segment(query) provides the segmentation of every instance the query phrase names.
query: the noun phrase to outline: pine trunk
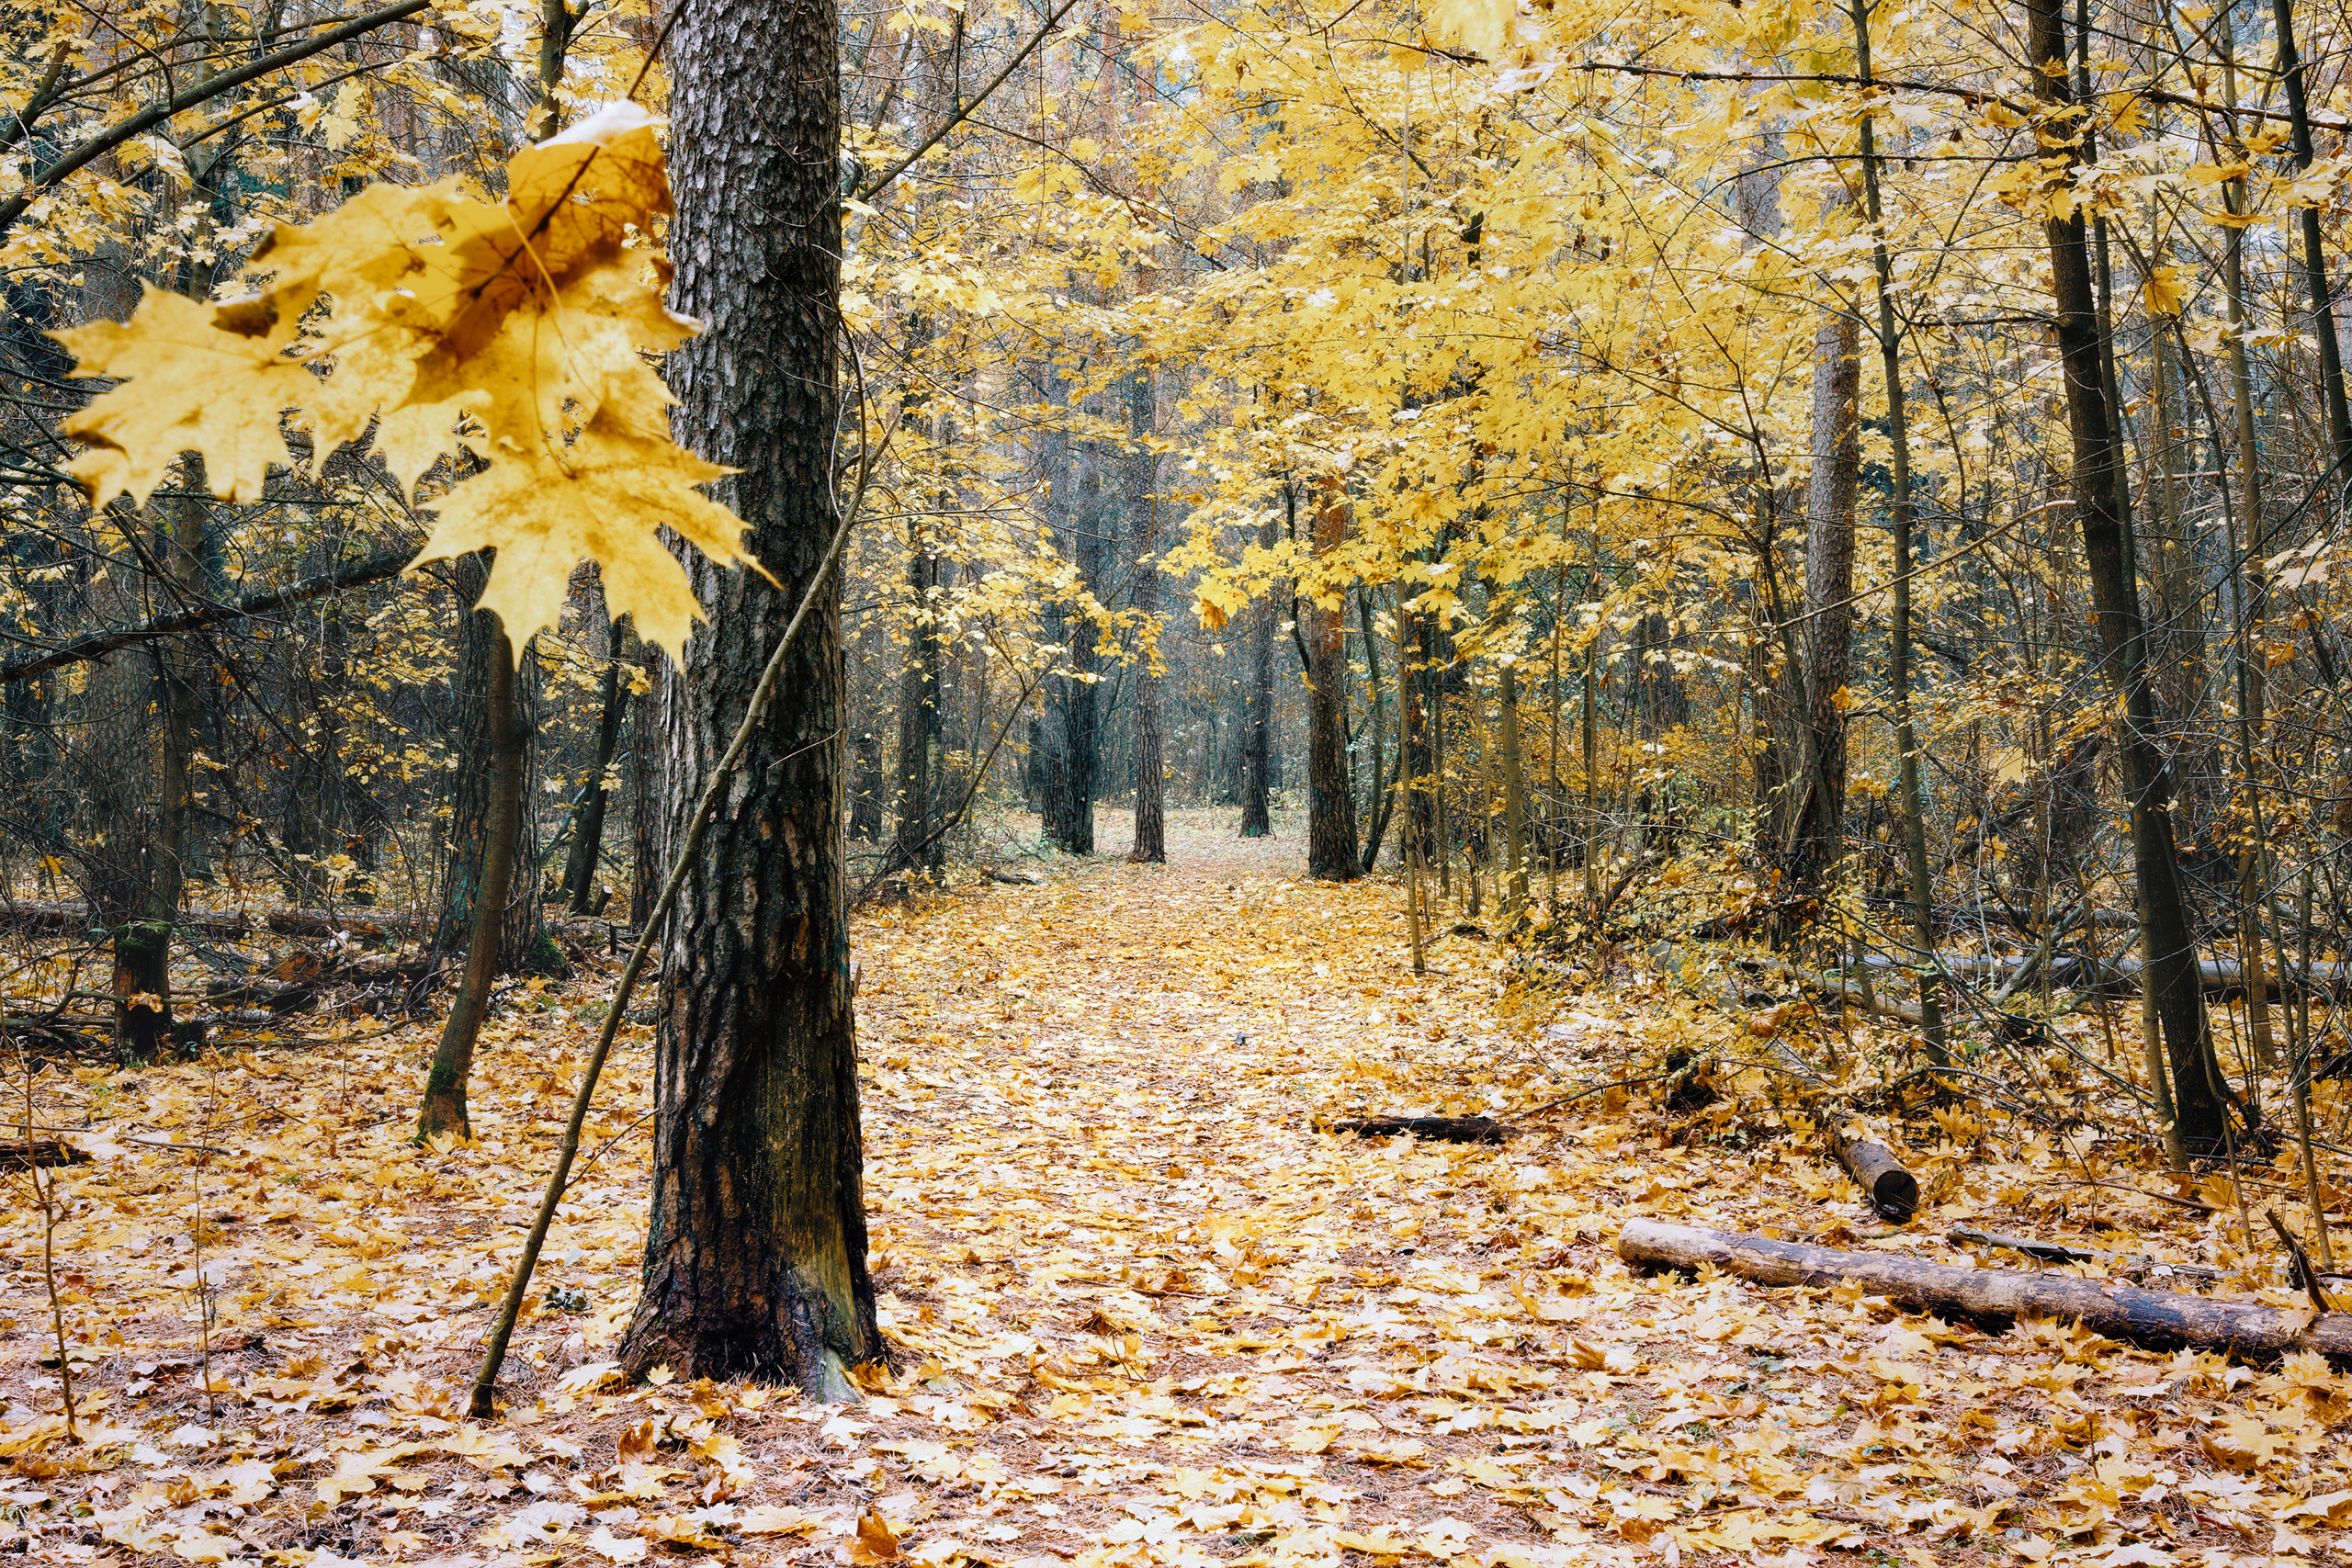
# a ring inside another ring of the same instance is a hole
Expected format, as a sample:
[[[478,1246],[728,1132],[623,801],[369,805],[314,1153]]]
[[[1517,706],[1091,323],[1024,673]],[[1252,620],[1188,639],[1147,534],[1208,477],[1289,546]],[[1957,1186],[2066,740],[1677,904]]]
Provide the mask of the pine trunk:
[[[733,787],[689,868],[663,943],[656,1038],[651,1203],[640,1296],[620,1358],[639,1373],[665,1364],[679,1376],[790,1382],[816,1399],[852,1399],[849,1370],[883,1355],[869,1274],[839,808],[844,699],[835,578],[779,672],[784,699],[756,730]],[[675,842],[742,716],[770,652],[815,575],[835,526],[830,456],[838,416],[834,350],[841,245],[836,8],[829,0],[707,0],[684,12],[671,50],[675,306],[708,327],[673,356],[680,439],[737,472],[713,488],[748,524],[747,548],[776,581],[695,558],[690,571],[709,617],[658,691],[665,754],[665,839]]]

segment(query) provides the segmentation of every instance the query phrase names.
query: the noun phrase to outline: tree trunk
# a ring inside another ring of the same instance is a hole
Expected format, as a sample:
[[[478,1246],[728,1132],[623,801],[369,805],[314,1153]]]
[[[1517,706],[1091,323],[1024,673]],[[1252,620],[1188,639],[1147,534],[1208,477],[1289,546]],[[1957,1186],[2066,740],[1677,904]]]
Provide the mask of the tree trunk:
[[[1784,888],[1801,923],[1809,920],[1826,878],[1838,857],[1847,776],[1845,716],[1839,703],[1851,671],[1856,503],[1860,475],[1859,403],[1860,380],[1858,321],[1849,312],[1833,308],[1816,332],[1811,408],[1812,462],[1806,501],[1804,686],[1809,710],[1792,718],[1812,729],[1811,762],[1789,786],[1781,807]]]
[[[2304,277],[2312,303],[2312,327],[2317,344],[2335,485],[2340,493],[2352,484],[2352,405],[2348,401],[2328,281],[2319,205],[2305,203],[2299,211]],[[2292,0],[2273,0],[2278,48],[2276,68],[2284,85],[2295,164],[2299,171],[2310,171],[2316,156],[2309,116],[2306,69],[2300,58],[2293,26]]]
[[[1498,698],[1500,709],[1500,759],[1503,779],[1507,882],[1504,906],[1506,913],[1514,917],[1526,911],[1528,899],[1523,764],[1520,724],[1518,674],[1516,663],[1505,663],[1500,670]]]
[[[1276,598],[1270,592],[1254,615],[1249,648],[1250,664],[1241,750],[1241,838],[1252,838],[1272,835],[1270,797],[1272,728],[1274,627],[1279,615]],[[1277,542],[1276,524],[1270,515],[1261,528],[1260,544],[1270,550]]]
[[[467,613],[460,633],[457,686],[458,739],[443,893],[434,944],[435,952],[470,951],[475,902],[482,894],[482,874],[492,822],[499,737],[510,729],[521,736],[526,780],[520,786],[519,809],[528,814],[532,695],[536,668],[518,668],[496,616]],[[520,830],[502,899],[497,972],[513,973],[533,963],[542,934],[537,880],[538,847],[535,832]],[[456,591],[466,606],[477,604],[488,576],[488,554],[478,551],[455,562]],[[511,725],[494,711],[490,693],[500,681],[506,681],[514,718]],[[509,673],[495,673],[502,660]]]
[[[873,843],[879,840],[882,831],[882,796],[885,788],[881,736],[870,729],[860,732],[854,739],[850,787],[851,801],[847,835],[852,841]]]
[[[2146,953],[2153,976],[2149,990],[2168,1060],[2180,1142],[2190,1156],[2206,1157],[2226,1153],[2225,1114],[2197,977],[2197,963],[2180,890],[2170,815],[2170,779],[2158,736],[2146,667],[2143,632],[2120,494],[2120,458],[2112,438],[2085,222],[2079,212],[2045,222],[2065,389],[2076,498],[2102,653],[2102,675],[2122,695],[2121,756]],[[2061,0],[2029,0],[2029,35],[2037,97],[2059,108],[2072,104]],[[2079,152],[2069,149],[2063,167],[2071,173]]]
[[[942,715],[941,663],[936,618],[941,560],[918,512],[910,516],[908,588],[912,602],[899,695],[896,834],[891,861],[900,868],[937,874],[944,862],[944,836],[934,819]]]
[[[126,995],[125,980],[156,998],[153,1007],[128,1008],[118,1001],[118,1037],[136,1057],[146,1058],[169,1037],[172,1026],[169,976],[171,932],[184,896],[191,833],[191,774],[198,720],[197,678],[199,660],[191,637],[171,639],[163,649],[163,729],[159,769],[158,828],[147,895],[146,920],[117,939],[118,997]],[[210,508],[202,457],[192,453],[186,457],[186,494],[172,505],[170,536],[164,540],[165,570],[181,592],[191,600],[201,597]]]
[[[1582,770],[1581,853],[1583,880],[1588,917],[1597,920],[1599,912],[1598,857],[1601,837],[1598,794],[1597,732],[1596,706],[1599,635],[1588,645],[1581,680],[1580,748]]]
[[[591,912],[609,797],[605,781],[617,750],[631,692],[630,682],[622,671],[630,637],[621,622],[614,621],[608,634],[607,667],[602,678],[600,719],[593,770],[576,821],[563,883],[569,913],[577,916]]]
[[[619,1358],[638,1373],[666,1364],[679,1376],[790,1382],[816,1400],[853,1399],[848,1370],[883,1356],[869,1272],[839,811],[844,710],[836,577],[779,672],[783,702],[753,736],[734,788],[689,867],[663,946],[655,1053],[653,1184],[640,1297]],[[658,690],[667,750],[665,840],[678,837],[747,707],[769,653],[818,570],[836,523],[831,496],[841,231],[836,6],[831,1],[706,0],[684,12],[671,50],[676,308],[709,324],[673,355],[681,440],[738,471],[713,488],[749,525],[748,549],[776,581],[695,558],[689,570],[710,618]]]
[[[1135,724],[1135,814],[1131,863],[1165,863],[1165,762],[1163,733],[1163,660],[1159,640],[1164,630],[1159,613],[1162,580],[1157,562],[1159,526],[1156,457],[1143,440],[1156,432],[1157,394],[1150,368],[1139,367],[1129,378],[1129,431],[1138,439],[1130,462],[1129,500],[1142,521],[1133,531],[1135,563],[1131,600],[1147,643],[1136,673]]]
[[[1884,233],[1873,125],[1866,117],[1858,127],[1868,219],[1871,228],[1877,335],[1888,412],[1892,486],[1891,529],[1894,558],[1893,622],[1890,633],[1889,664],[1898,761],[1898,796],[1912,913],[1922,956],[1934,945],[1932,896],[1924,836],[1924,811],[1911,686],[1913,532],[1914,513],[1906,415],[1893,298],[1892,266]],[[1949,1051],[1939,978],[1930,969],[1921,975],[1919,1009],[1927,1054],[1936,1066],[1949,1066]],[[1867,80],[1871,74],[1867,0],[1852,0],[1850,14],[1855,32],[1859,73]],[[1842,781],[1842,757],[1837,765]]]
[[[660,818],[663,805],[662,770],[656,761],[662,737],[648,701],[636,704],[628,771],[631,797],[630,829],[630,869],[631,893],[628,917],[629,925],[642,931],[658,895],[663,864],[660,852]],[[657,684],[669,668],[660,650],[648,645],[644,649],[648,674]]]
[[[507,637],[502,630],[494,636],[482,705],[492,725],[485,830],[481,847],[464,969],[428,1072],[416,1132],[420,1143],[447,1133],[470,1137],[467,1094],[474,1050],[501,954],[503,917],[521,829],[525,733],[515,699],[516,671]]]
[[[1357,849],[1353,798],[1345,740],[1348,665],[1345,654],[1345,586],[1318,587],[1302,605],[1303,633],[1308,655],[1308,864],[1311,876],[1346,882],[1363,874]],[[1337,479],[1327,480],[1315,520],[1313,544],[1318,558],[1338,547],[1347,534],[1347,513]]]

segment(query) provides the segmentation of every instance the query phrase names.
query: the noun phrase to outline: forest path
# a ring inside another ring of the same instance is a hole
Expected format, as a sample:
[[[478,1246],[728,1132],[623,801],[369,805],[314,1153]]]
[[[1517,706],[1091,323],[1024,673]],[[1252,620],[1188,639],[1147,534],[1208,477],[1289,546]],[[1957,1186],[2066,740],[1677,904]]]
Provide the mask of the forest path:
[[[1760,1032],[1631,976],[1552,1001],[1514,1002],[1494,943],[1449,933],[1416,978],[1393,881],[1335,886],[1304,879],[1297,834],[1243,843],[1225,816],[1184,814],[1162,868],[1102,858],[1056,864],[1044,888],[989,887],[862,923],[870,1190],[885,1318],[908,1358],[906,1388],[874,1403],[885,1461],[866,1492],[924,1552],[1027,1562],[1626,1564],[1655,1562],[2229,1563],[2331,1515],[2344,1464],[2314,1457],[2346,1406],[2306,1396],[2314,1365],[2268,1374],[2134,1351],[2038,1324],[1997,1338],[1892,1312],[1852,1291],[1793,1292],[1632,1275],[1610,1247],[1624,1220],[1645,1214],[1960,1259],[1937,1233],[1953,1220],[2066,1222],[2049,1150],[1962,1141],[1915,1158],[1939,1205],[1905,1233],[1866,1222],[1799,1122],[1762,1135],[1730,1101],[1694,1120],[1614,1094],[1531,1115],[1582,1082],[1646,1078],[1668,1044],[1747,1055]],[[1333,1117],[1377,1111],[1528,1117],[1526,1133],[1500,1148],[1351,1138],[1315,1131]],[[2197,1248],[2196,1226],[2142,1203],[2129,1224],[2172,1256]],[[1724,1128],[1724,1145],[1656,1135],[1672,1122]]]
[[[1952,1259],[1939,1233],[1959,1220],[2216,1263],[2229,1260],[2228,1216],[2085,1190],[2037,1134],[1947,1113],[1953,1143],[1911,1142],[1929,1201],[1908,1231],[1865,1224],[1798,1113],[1741,1086],[1696,1117],[1649,1103],[1658,1056],[1683,1044],[1736,1065],[1774,1024],[1703,1009],[1635,971],[1533,1001],[1510,995],[1495,943],[1447,933],[1411,974],[1396,885],[1306,881],[1295,824],[1270,841],[1232,839],[1230,813],[1177,813],[1166,867],[1047,858],[1042,886],[972,881],[856,921],[867,1191],[880,1313],[899,1365],[855,1409],[675,1381],[627,1388],[605,1359],[634,1304],[645,1216],[649,1031],[625,1031],[503,1380],[500,1422],[464,1426],[463,1394],[607,997],[608,974],[520,991],[484,1034],[473,1145],[416,1149],[405,1141],[431,1026],[356,1021],[186,1064],[42,1075],[40,1111],[110,1151],[61,1177],[75,1205],[54,1235],[89,1447],[65,1446],[43,1353],[42,1228],[19,1181],[0,1221],[0,1451],[17,1469],[0,1539],[41,1562],[415,1563],[457,1568],[705,1561],[1125,1568],[1151,1564],[1636,1565],[2052,1562],[2226,1568],[2340,1550],[2352,1508],[2345,1444],[2352,1386],[2309,1356],[2267,1370],[2130,1350],[2046,1324],[1995,1337],[1896,1313],[1861,1295],[1632,1275],[1610,1245],[1640,1214]],[[1526,1130],[1500,1147],[1356,1139],[1315,1129],[1363,1111],[1491,1112]],[[212,1330],[198,1330],[191,1232],[200,1213]],[[1581,1082],[1631,1080],[1634,1089],[1543,1110]]]

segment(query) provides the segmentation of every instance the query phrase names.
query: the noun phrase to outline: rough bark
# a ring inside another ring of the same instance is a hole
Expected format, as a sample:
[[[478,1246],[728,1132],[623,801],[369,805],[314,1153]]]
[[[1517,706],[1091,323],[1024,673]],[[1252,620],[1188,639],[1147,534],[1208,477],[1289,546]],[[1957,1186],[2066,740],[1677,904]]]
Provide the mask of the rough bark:
[[[2061,1275],[1944,1265],[1887,1254],[1847,1251],[1646,1220],[1634,1220],[1622,1230],[1616,1247],[1622,1259],[1637,1266],[1695,1271],[1704,1266],[1767,1285],[1860,1284],[1911,1310],[1967,1320],[1988,1329],[2002,1330],[2022,1316],[2071,1320],[2098,1334],[2154,1349],[2191,1348],[2262,1360],[2308,1348],[2340,1362],[2352,1359],[2352,1314],[2334,1313],[2316,1317],[2254,1303],[2156,1292]]]
[[[1800,902],[1815,899],[1838,855],[1847,776],[1845,716],[1838,703],[1851,673],[1854,615],[1852,604],[1856,507],[1860,473],[1859,404],[1860,379],[1858,321],[1848,312],[1833,310],[1816,330],[1811,409],[1811,467],[1806,495],[1804,683],[1809,710],[1792,718],[1812,729],[1811,764],[1788,788],[1781,807],[1784,888]]]
[[[835,578],[779,672],[784,700],[761,727],[687,874],[663,944],[656,1041],[651,1202],[640,1298],[620,1355],[632,1371],[791,1382],[815,1399],[854,1398],[848,1370],[883,1356],[869,1273],[839,810],[843,690]],[[657,691],[667,755],[665,837],[676,840],[746,708],[766,659],[818,570],[831,532],[839,272],[837,11],[831,0],[708,0],[684,12],[671,51],[675,308],[706,321],[708,330],[673,356],[678,434],[703,456],[738,471],[713,488],[749,525],[748,548],[776,581],[695,558],[688,570],[710,618]]]

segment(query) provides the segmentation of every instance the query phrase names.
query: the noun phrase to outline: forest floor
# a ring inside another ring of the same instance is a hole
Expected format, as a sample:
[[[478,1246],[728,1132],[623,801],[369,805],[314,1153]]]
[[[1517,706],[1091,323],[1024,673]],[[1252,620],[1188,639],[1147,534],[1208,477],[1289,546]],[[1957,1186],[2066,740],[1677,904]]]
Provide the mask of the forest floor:
[[[1423,978],[1410,973],[1398,887],[1304,881],[1298,835],[1239,843],[1223,813],[1180,814],[1165,867],[1049,860],[1042,886],[978,882],[859,921],[860,1020],[876,1276],[899,1371],[858,1407],[810,1407],[783,1390],[617,1382],[607,1357],[631,1306],[641,1234],[650,1043],[632,1027],[604,1083],[587,1170],[562,1208],[491,1424],[461,1421],[465,1392],[612,976],[518,989],[482,1043],[473,1144],[419,1150],[406,1141],[431,1028],[314,1024],[181,1066],[41,1073],[29,1117],[97,1148],[96,1162],[60,1170],[53,1249],[84,1441],[63,1437],[40,1211],[28,1174],[8,1173],[0,1310],[0,1554],[32,1562],[983,1563],[2188,1563],[2329,1562],[2344,1549],[2352,1387],[2308,1355],[2269,1368],[2143,1352],[2048,1324],[1993,1336],[1898,1312],[1854,1289],[1785,1290],[1630,1273],[1611,1243],[1642,1214],[1956,1260],[1941,1232],[1962,1222],[2233,1266],[2234,1221],[2107,1149],[2066,1149],[1953,1110],[1907,1131],[1929,1201],[1905,1230],[1867,1222],[1801,1116],[1757,1094],[1696,1119],[1664,1111],[1649,1080],[1668,1046],[1758,1044],[1780,1021],[1723,1015],[1628,964],[1536,994],[1509,987],[1504,949],[1476,933],[1442,936]],[[1317,1127],[1363,1111],[1486,1112],[1526,1128],[1498,1146],[1357,1139]]]

